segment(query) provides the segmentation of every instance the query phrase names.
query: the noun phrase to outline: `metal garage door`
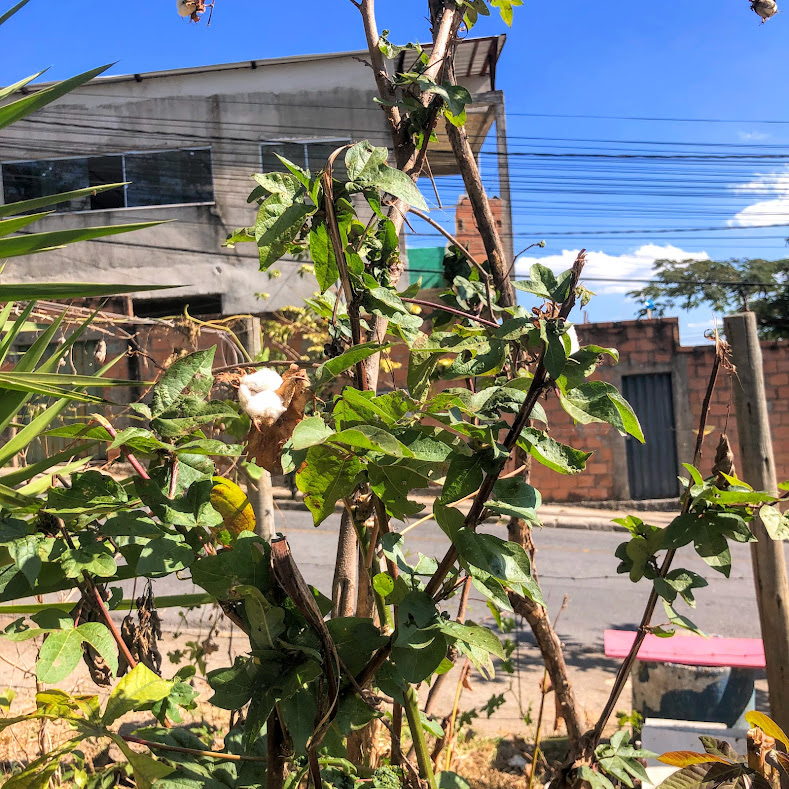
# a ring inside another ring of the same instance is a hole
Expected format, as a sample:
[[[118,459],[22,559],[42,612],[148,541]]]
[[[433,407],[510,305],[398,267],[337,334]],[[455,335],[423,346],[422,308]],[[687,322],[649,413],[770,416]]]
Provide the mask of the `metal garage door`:
[[[631,437],[626,439],[627,466],[631,499],[640,499],[670,498],[678,495],[679,491],[675,427],[671,373],[623,376],[622,383],[623,395],[632,406],[641,424],[645,439],[643,445]]]

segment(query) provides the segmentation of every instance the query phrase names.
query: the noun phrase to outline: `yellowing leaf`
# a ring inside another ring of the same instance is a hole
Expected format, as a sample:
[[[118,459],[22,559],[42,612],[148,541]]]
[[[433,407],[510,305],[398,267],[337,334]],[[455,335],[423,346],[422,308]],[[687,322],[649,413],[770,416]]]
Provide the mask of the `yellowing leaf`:
[[[109,697],[102,720],[105,725],[112,723],[123,715],[130,711],[149,708],[153,704],[169,695],[172,683],[161,678],[143,664],[140,663],[119,681]]]
[[[215,510],[222,516],[224,528],[235,536],[244,531],[254,531],[256,523],[254,512],[252,506],[243,490],[235,482],[220,476],[216,476],[212,478],[214,484],[210,496],[210,501]],[[215,534],[219,531],[220,527],[211,529]]]
[[[697,764],[713,763],[732,764],[727,760],[711,754],[688,751],[672,751],[659,756],[658,760],[668,765],[682,768]]]
[[[771,719],[766,715],[760,712],[754,710],[746,713],[745,718],[748,723],[753,727],[758,727],[767,735],[779,741],[789,750],[789,739],[784,731]]]

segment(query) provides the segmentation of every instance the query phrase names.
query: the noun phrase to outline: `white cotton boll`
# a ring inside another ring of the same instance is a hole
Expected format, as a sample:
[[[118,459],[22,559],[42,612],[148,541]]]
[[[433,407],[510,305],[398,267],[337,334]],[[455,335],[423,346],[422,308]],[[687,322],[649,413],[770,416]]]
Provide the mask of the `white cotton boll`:
[[[272,425],[284,414],[287,409],[280,396],[274,391],[269,390],[258,393],[251,397],[243,407],[248,416],[256,423],[267,425]]]
[[[571,344],[570,355],[575,353],[580,350],[580,345],[576,330],[574,326],[570,326],[567,330],[566,334],[569,336]]]
[[[241,379],[241,384],[246,386],[254,393],[265,391],[276,390],[283,384],[283,379],[274,369],[262,368],[254,373],[246,375]]]
[[[263,368],[254,373],[246,375],[239,381],[238,397],[240,404],[245,411],[248,411],[248,406],[253,397],[262,392],[278,390],[283,383],[282,377],[275,370]]]

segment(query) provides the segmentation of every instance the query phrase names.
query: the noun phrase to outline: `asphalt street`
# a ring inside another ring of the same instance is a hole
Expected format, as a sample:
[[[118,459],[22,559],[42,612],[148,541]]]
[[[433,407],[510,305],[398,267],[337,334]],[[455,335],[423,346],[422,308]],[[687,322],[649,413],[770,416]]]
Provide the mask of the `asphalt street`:
[[[626,575],[617,575],[616,547],[627,536],[623,533],[556,528],[545,528],[534,533],[538,549],[536,564],[542,590],[551,611],[559,610],[564,594],[568,594],[568,604],[560,619],[558,629],[569,650],[602,652],[603,631],[608,628],[635,629],[649,591],[649,582],[631,583]],[[746,637],[760,637],[748,545],[732,544],[733,567],[729,580],[710,568],[689,548],[680,551],[674,566],[688,568],[708,578],[709,586],[696,591],[697,608],[679,611],[688,614],[704,632],[712,635]],[[287,536],[294,556],[306,580],[326,594],[330,594],[340,515],[333,515],[318,528],[313,527],[311,514],[298,510],[278,512],[276,528]],[[448,545],[447,539],[434,522],[428,522],[411,531],[406,538],[406,550],[415,557],[418,552],[437,557],[442,556]],[[170,578],[156,583],[156,594],[189,593],[193,588],[189,581]],[[479,619],[489,614],[480,594],[473,590],[470,617]],[[507,537],[504,525],[484,525],[484,529],[501,537]],[[661,621],[662,609],[659,605],[655,622]],[[454,611],[455,602],[449,601],[449,610]]]

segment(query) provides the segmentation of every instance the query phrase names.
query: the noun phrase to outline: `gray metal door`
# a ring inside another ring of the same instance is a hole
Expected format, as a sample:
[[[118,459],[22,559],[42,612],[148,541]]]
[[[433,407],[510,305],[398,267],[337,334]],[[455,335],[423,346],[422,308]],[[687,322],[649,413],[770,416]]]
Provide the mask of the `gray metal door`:
[[[623,376],[622,383],[623,395],[632,406],[641,424],[646,444],[641,444],[631,437],[627,437],[626,446],[628,476],[631,499],[654,499],[676,497],[679,492],[677,456],[671,373]]]

